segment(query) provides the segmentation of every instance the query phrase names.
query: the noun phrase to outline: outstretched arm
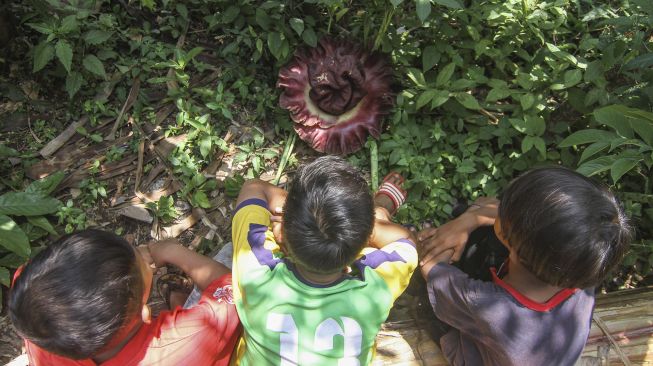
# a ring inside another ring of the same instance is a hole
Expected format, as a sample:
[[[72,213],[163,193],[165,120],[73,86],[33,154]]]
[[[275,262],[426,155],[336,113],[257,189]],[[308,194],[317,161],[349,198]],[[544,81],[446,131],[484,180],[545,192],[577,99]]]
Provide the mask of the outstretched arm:
[[[283,206],[286,200],[287,192],[283,189],[277,187],[267,182],[257,179],[253,179],[245,182],[242,187],[237,200],[237,205],[248,199],[256,198],[261,199],[267,202],[269,210],[273,213],[279,213],[279,211]]]
[[[373,231],[368,243],[369,246],[379,249],[389,244],[401,239],[409,239],[415,243],[416,243],[416,239],[413,233],[405,227],[395,223],[390,220],[390,216],[387,210],[378,206],[375,210],[375,221]]]
[[[170,239],[148,244],[150,255],[158,268],[167,264],[171,264],[178,267],[191,278],[194,283],[202,291],[214,281],[226,274],[230,273],[229,269],[220,263],[208,257],[201,255],[186,248],[177,241]]]
[[[431,262],[431,266],[443,261],[458,261],[463,253],[465,246],[471,232],[481,226],[486,226],[493,225],[495,220],[498,215],[498,200],[494,198],[482,197],[475,201],[468,209],[465,213],[458,217],[437,228],[424,229],[418,233],[419,247],[421,248],[420,255],[420,265],[424,266]]]

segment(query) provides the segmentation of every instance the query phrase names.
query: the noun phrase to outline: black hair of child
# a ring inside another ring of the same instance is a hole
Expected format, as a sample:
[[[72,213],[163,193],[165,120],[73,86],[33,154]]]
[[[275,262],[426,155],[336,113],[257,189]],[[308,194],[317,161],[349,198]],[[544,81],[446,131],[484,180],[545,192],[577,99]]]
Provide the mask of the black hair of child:
[[[503,235],[511,247],[515,249],[520,262],[539,279],[548,284],[565,288],[585,288],[597,285],[623,258],[632,236],[631,226],[618,200],[605,186],[574,171],[561,167],[548,167],[530,170],[513,181],[503,193],[499,208],[499,215]]]
[[[73,359],[85,359],[93,356],[110,342],[122,325],[140,315],[144,288],[142,274],[135,249],[123,239],[111,233],[97,230],[84,230],[61,238],[50,245],[32,259],[24,268],[12,287],[9,302],[9,316],[19,334],[43,349]]]
[[[284,208],[283,225],[284,241],[292,257],[308,271],[327,274],[339,271],[352,263],[368,241],[374,225],[374,203],[368,184],[358,171],[343,159],[335,156],[323,156],[300,168],[297,172],[290,186]]]

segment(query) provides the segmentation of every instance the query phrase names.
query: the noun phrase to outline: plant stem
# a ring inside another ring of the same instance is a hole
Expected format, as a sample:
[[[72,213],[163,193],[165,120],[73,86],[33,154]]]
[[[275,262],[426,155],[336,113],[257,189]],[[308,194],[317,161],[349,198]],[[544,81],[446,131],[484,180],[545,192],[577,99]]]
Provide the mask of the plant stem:
[[[372,191],[375,192],[378,190],[378,146],[375,140],[371,139],[369,141],[370,153],[371,179]]]
[[[292,132],[286,143],[276,174],[272,184],[276,186],[279,182],[282,174],[284,170],[290,156],[293,150],[297,135]]]

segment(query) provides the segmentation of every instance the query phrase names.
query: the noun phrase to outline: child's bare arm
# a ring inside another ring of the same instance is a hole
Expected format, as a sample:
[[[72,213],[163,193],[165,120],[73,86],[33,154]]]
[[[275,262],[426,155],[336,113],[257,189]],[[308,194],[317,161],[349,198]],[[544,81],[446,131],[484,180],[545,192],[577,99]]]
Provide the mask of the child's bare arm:
[[[458,217],[437,228],[431,228],[423,230],[418,233],[418,238],[421,248],[420,265],[424,266],[425,263],[430,262],[436,259],[446,257],[441,255],[445,252],[452,250],[450,255],[448,261],[458,261],[462,254],[470,233],[479,227],[492,225],[498,215],[498,200],[494,198],[482,197],[475,201],[468,209],[465,213]]]
[[[211,258],[199,254],[184,247],[175,240],[166,240],[149,244],[150,254],[158,268],[169,263],[178,267],[191,278],[194,283],[202,291],[214,281],[226,274],[230,273],[229,269],[220,263],[215,261]]]
[[[274,213],[278,213],[278,209],[282,208],[286,200],[287,192],[284,190],[264,181],[257,179],[253,179],[245,182],[240,191],[237,201],[237,205],[248,199],[256,198],[261,199],[267,202],[269,210]]]
[[[386,219],[376,216],[373,231],[368,243],[372,247],[379,249],[389,244],[401,239],[409,239],[415,243],[416,243],[416,239],[411,231],[401,225],[392,222]]]

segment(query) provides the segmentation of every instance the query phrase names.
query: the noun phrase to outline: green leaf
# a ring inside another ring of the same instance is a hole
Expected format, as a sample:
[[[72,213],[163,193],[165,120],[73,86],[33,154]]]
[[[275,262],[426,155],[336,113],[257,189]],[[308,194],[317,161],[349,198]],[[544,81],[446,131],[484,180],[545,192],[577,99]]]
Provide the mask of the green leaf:
[[[523,154],[529,151],[533,148],[534,144],[534,137],[530,136],[525,136],[522,140],[521,149]]]
[[[273,56],[278,59],[280,58],[280,52],[283,39],[282,38],[282,34],[281,34],[277,32],[269,32],[268,35],[267,43],[270,51]]]
[[[444,67],[439,73],[436,79],[436,86],[440,87],[446,84],[451,78],[454,72],[455,68],[456,65],[454,63],[450,63]]]
[[[612,165],[610,169],[610,174],[614,183],[616,184],[622,176],[632,169],[638,164],[641,159],[627,158],[620,158],[615,161]]]
[[[598,122],[614,128],[619,135],[629,139],[634,137],[634,132],[632,127],[629,123],[625,123],[625,114],[629,111],[627,107],[620,105],[612,105],[597,109],[595,109],[592,114]]]
[[[53,213],[57,211],[61,205],[60,201],[51,197],[45,197],[39,194],[27,192],[8,192],[0,196],[0,214],[27,216],[34,216]]]
[[[302,40],[308,45],[312,47],[316,47],[317,45],[317,37],[313,29],[309,27],[310,28],[306,28],[302,34]]]
[[[434,0],[436,4],[437,4],[448,7],[454,9],[463,9],[463,7],[461,3],[459,1],[455,0]]]
[[[653,66],[653,52],[647,53],[636,57],[631,60],[624,65],[624,70],[644,69]]]
[[[193,200],[196,206],[198,206],[202,208],[210,208],[211,206],[207,196],[206,193],[200,190],[197,190],[193,195]]]
[[[442,104],[448,100],[449,96],[449,92],[441,90],[430,89],[423,92],[418,99],[416,103],[416,109],[420,109],[427,104],[432,101],[436,102],[435,106],[431,106],[431,109],[436,107]]]
[[[19,226],[8,216],[0,214],[0,246],[1,246],[18,255],[24,258],[28,257],[31,251],[28,238]]]
[[[437,63],[440,59],[440,53],[436,47],[431,45],[424,48],[422,52],[422,71],[425,72],[433,68]]]
[[[390,0],[391,3],[395,8],[403,2],[403,0]]]
[[[15,149],[8,147],[3,144],[0,144],[0,158],[5,158],[9,157],[18,156],[18,151],[15,150]]]
[[[79,72],[73,71],[67,75],[65,83],[65,89],[68,94],[71,100],[75,94],[79,91],[84,81],[83,76]]]
[[[64,34],[72,32],[78,29],[78,22],[76,18],[76,15],[70,15],[68,16],[67,16],[62,20],[61,25],[58,30],[59,33]]]
[[[33,70],[34,73],[39,71],[45,67],[54,57],[54,47],[50,44],[45,41],[34,47],[34,51]]]
[[[0,284],[4,285],[6,287],[10,287],[10,274],[8,269],[4,267],[0,267]]]
[[[509,89],[497,88],[493,88],[488,94],[486,97],[486,101],[489,102],[495,102],[502,99],[506,98],[511,95],[511,91]]]
[[[583,130],[577,131],[567,137],[557,145],[561,148],[573,146],[601,141],[605,141],[610,140],[617,137],[614,133],[608,131],[595,129],[587,129]]]
[[[592,176],[594,175],[610,169],[615,160],[615,156],[609,155],[610,156],[605,156],[586,162],[580,166],[577,170],[580,173],[587,176]]]
[[[296,18],[292,18],[288,21],[292,29],[296,32],[298,36],[301,36],[304,30],[304,22],[302,19]]]
[[[211,136],[207,135],[200,140],[199,146],[201,155],[205,158],[210,154],[212,146],[212,143]]]
[[[407,71],[407,75],[417,86],[421,87],[425,87],[426,82],[423,74],[419,69],[415,68],[409,68]]]
[[[535,101],[535,97],[534,95],[530,93],[526,93],[521,96],[519,100],[523,110],[525,111],[531,108],[533,105]]]
[[[598,153],[602,151],[609,146],[610,146],[610,142],[608,141],[598,141],[586,147],[581,155],[579,162],[579,164],[581,164],[585,161]]]
[[[0,266],[4,267],[13,268],[17,268],[21,266],[21,265],[25,263],[25,258],[18,255],[14,253],[10,253],[0,258]]]
[[[541,136],[545,132],[546,128],[546,124],[543,118],[538,116],[530,115],[525,115],[524,118],[528,134],[534,136]]]
[[[454,95],[457,101],[462,104],[465,108],[473,110],[480,110],[481,108],[476,98],[473,96],[467,93],[462,92],[460,93],[455,93]]]
[[[569,70],[565,72],[564,77],[564,84],[566,88],[568,88],[574,86],[579,83],[582,79],[583,75],[582,71],[578,69],[573,69],[575,70]]]
[[[60,39],[57,43],[55,47],[56,56],[60,61],[63,65],[67,72],[69,73],[71,72],[71,68],[73,53],[72,47],[64,40]]]
[[[48,220],[48,219],[43,216],[28,216],[27,219],[29,223],[35,226],[43,229],[49,233],[55,236],[59,235],[51,224]]]
[[[431,4],[430,0],[416,0],[416,10],[418,17],[422,23],[427,19],[431,12]]]
[[[25,193],[31,193],[46,196],[52,193],[56,189],[59,184],[65,177],[64,171],[58,171],[58,172],[41,179],[33,182],[25,189]]]
[[[106,74],[105,69],[102,62],[94,55],[90,54],[85,57],[83,61],[83,65],[85,69],[94,74],[104,79],[106,78]]]
[[[93,45],[98,45],[105,42],[107,40],[111,37],[113,33],[111,32],[106,31],[102,30],[92,30],[87,32],[84,36],[84,40],[86,44]]]
[[[48,35],[49,34],[53,33],[53,28],[52,30],[51,26],[45,23],[27,23],[28,26],[34,29],[40,33]]]
[[[266,31],[270,29],[270,18],[265,10],[259,7],[258,9],[257,7],[255,14],[255,18],[257,23],[262,29]]]

